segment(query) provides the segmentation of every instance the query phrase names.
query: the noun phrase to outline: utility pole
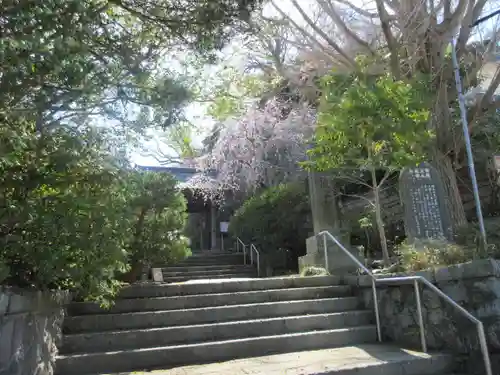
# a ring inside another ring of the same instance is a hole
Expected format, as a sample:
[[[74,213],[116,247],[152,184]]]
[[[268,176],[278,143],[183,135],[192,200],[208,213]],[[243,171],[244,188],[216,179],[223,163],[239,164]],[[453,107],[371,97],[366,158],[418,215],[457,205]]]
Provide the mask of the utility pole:
[[[452,40],[452,58],[455,76],[455,82],[458,95],[459,106],[461,115],[461,119],[468,160],[469,172],[472,181],[474,197],[479,226],[483,244],[486,249],[487,243],[487,238],[482,211],[477,180],[476,175],[470,137],[467,118],[467,110],[465,105],[465,101],[462,89],[462,84],[459,69],[458,59],[457,57],[455,40]],[[470,26],[475,27],[497,15],[500,15],[500,9],[479,19]]]

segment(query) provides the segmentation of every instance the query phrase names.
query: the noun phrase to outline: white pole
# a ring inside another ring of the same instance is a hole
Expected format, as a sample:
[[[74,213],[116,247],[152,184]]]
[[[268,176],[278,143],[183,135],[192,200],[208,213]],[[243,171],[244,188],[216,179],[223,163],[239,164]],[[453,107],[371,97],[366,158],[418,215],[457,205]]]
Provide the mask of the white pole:
[[[477,216],[483,244],[486,248],[487,244],[487,238],[484,223],[478,187],[470,138],[467,117],[467,113],[465,105],[465,101],[462,90],[462,86],[456,51],[455,41],[452,41],[452,59],[455,76],[455,82],[458,95],[458,99],[462,123],[468,161],[470,177],[471,177]]]

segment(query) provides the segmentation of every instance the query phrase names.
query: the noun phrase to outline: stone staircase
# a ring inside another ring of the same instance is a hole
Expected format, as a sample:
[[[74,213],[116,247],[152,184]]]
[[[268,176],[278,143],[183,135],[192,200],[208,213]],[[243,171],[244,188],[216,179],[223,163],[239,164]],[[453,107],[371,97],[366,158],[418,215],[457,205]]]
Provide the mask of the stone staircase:
[[[444,375],[450,369],[452,357],[441,354],[429,355],[409,352],[376,343],[376,328],[373,323],[373,312],[365,310],[348,285],[342,285],[339,278],[334,276],[269,278],[265,279],[241,279],[255,274],[249,267],[233,264],[241,255],[217,254],[191,257],[176,267],[164,268],[163,275],[170,283],[147,283],[134,285],[124,289],[112,310],[106,311],[91,303],[73,303],[68,306],[68,315],[64,323],[64,339],[56,365],[56,375],[94,375],[156,369],[165,369],[164,375],[240,375],[248,373],[266,375],[356,374],[361,375]],[[213,276],[224,278],[237,277],[233,280],[217,280]],[[177,283],[194,279],[196,281]]]
[[[243,253],[206,252],[195,254],[174,266],[162,267],[163,281],[168,283],[179,282],[184,282],[189,280],[208,279],[247,278],[257,276],[255,267],[248,265],[244,265]]]

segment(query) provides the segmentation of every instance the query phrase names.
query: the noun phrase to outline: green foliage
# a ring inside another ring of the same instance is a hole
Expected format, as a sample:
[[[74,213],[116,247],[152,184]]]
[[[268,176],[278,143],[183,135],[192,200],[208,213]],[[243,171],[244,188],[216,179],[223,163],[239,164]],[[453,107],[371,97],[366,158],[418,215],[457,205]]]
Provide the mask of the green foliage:
[[[250,12],[258,2],[242,0],[226,1],[183,1],[161,0],[151,3],[138,0],[46,0],[42,1],[30,0],[18,1],[2,1],[0,31],[0,107],[14,107],[20,110],[34,110],[39,120],[38,127],[52,127],[62,118],[77,121],[88,115],[106,116],[138,128],[151,123],[164,127],[179,118],[180,107],[189,97],[189,93],[164,62],[165,49],[177,50],[183,45],[205,54],[222,47],[235,32],[235,26],[248,19]],[[132,112],[127,105],[135,107]]]
[[[200,152],[193,144],[193,137],[197,134],[197,129],[193,126],[195,125],[188,122],[181,122],[168,128],[163,134],[161,138],[164,144],[168,145],[179,157],[180,159],[193,158],[199,156]]]
[[[118,169],[114,160],[105,149],[101,135],[91,130],[82,131],[83,139],[62,128],[47,135],[36,135],[33,122],[5,116],[0,117],[0,204],[2,208],[0,216],[0,236],[3,262],[9,268],[9,276],[3,281],[9,284],[40,289],[61,288],[84,290],[86,295],[95,298],[114,291],[118,285],[114,279],[114,273],[127,271],[127,260],[125,248],[130,239],[128,196],[125,192],[126,174]]]
[[[310,150],[311,164],[315,169],[322,170],[345,168],[353,170],[364,169],[396,170],[409,165],[415,165],[424,160],[426,156],[426,149],[433,135],[427,127],[429,119],[429,103],[427,102],[425,80],[416,80],[409,83],[394,80],[390,75],[371,77],[361,71],[348,76],[341,76],[333,74],[324,77],[322,85],[323,96],[319,110],[317,131],[314,140],[314,147]]]
[[[289,249],[295,258],[305,254],[305,241],[310,231],[310,205],[304,183],[294,184],[284,184],[264,190],[263,192],[248,199],[235,213],[231,219],[229,229],[232,235],[240,237],[246,243],[253,243],[265,252],[275,252],[279,249]]]
[[[176,187],[176,180],[169,174],[149,172],[142,172],[134,175],[131,181],[131,187],[135,195],[131,202],[131,206],[136,215],[134,227],[134,236],[129,249],[130,262],[134,264],[138,263],[151,264],[156,263],[165,264],[172,263],[186,257],[189,253],[187,239],[182,236],[183,231],[187,221],[186,200],[182,194]]]
[[[445,266],[463,263],[476,259],[482,258],[481,254],[471,248],[457,244],[444,241],[430,240],[421,243],[417,246],[404,243],[397,248],[396,252],[399,256],[399,269],[402,271],[416,271],[437,268],[435,267]]]
[[[205,95],[210,97],[212,101],[206,113],[219,121],[223,121],[231,117],[243,114],[249,104],[259,99],[279,83],[276,79],[260,73],[243,73],[237,69],[228,66],[217,75],[218,81],[214,88],[212,88],[210,93],[201,93],[201,96]]]
[[[146,175],[122,167],[108,150],[102,134],[91,129],[76,134],[62,127],[48,134],[37,135],[32,122],[3,115],[0,119],[0,196],[0,238],[2,249],[0,264],[0,279],[6,284],[39,289],[69,289],[88,299],[105,302],[107,297],[115,295],[121,284],[116,278],[129,270],[134,261],[174,261],[188,252],[185,240],[179,234],[184,225],[186,202],[176,189],[173,177]],[[142,210],[146,211],[140,233],[137,229],[138,216]]]
[[[444,241],[424,241],[418,249],[415,246],[404,243],[397,249],[400,256],[400,265],[403,270],[415,271],[437,267],[463,263],[479,259],[493,258],[498,259],[500,255],[500,217],[491,217],[485,219],[485,226],[488,237],[488,246],[485,248],[482,242],[480,231],[477,223],[469,223],[457,231],[456,239],[456,243],[451,243]]]
[[[308,266],[310,267],[306,267],[300,272],[300,276],[304,277],[311,276],[327,276],[331,274],[325,269],[320,267],[312,266]]]

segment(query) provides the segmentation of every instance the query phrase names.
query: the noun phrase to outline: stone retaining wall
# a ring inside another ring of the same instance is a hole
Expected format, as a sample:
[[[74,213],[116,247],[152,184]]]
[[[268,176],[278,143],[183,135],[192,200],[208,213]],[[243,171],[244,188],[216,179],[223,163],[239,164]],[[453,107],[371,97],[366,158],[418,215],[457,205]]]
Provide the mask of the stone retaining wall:
[[[491,352],[500,354],[500,260],[487,259],[433,270],[414,273],[422,276],[433,283],[454,300],[483,322]],[[427,342],[429,349],[453,351],[470,355],[479,356],[476,326],[434,292],[424,287],[420,288]],[[414,285],[377,285],[383,339],[395,342],[411,348],[420,348],[420,338],[415,299]],[[373,309],[373,297],[370,276],[347,276],[344,281],[357,287],[367,307]],[[380,277],[404,275],[402,274],[380,275]]]
[[[64,293],[45,293],[34,291],[26,291],[13,288],[0,286],[0,375],[52,375],[54,371],[54,364],[58,345],[62,337],[61,329],[64,316],[64,311],[61,306],[67,301],[68,295]]]

